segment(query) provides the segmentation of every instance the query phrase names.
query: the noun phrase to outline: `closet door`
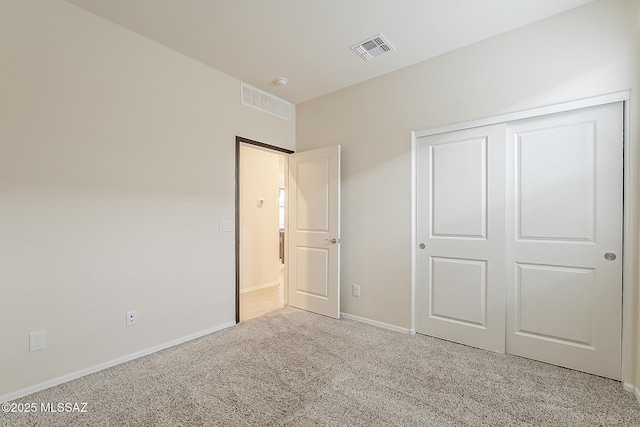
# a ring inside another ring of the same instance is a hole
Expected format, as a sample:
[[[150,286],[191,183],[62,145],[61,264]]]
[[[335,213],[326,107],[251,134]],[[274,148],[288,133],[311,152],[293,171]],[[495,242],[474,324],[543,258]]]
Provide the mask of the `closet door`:
[[[621,376],[622,234],[622,205],[623,119],[622,104],[618,103],[509,123],[507,129],[507,352],[518,355],[616,379]]]
[[[504,223],[505,125],[489,126],[417,138],[417,239],[416,328],[417,332],[497,352],[505,352]]]

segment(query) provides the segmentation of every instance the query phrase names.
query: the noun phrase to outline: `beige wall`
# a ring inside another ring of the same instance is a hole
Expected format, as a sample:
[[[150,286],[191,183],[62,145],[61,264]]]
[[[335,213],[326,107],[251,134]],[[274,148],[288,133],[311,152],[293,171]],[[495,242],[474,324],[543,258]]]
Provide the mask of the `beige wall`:
[[[638,91],[640,87],[638,61],[639,2],[635,0],[602,0],[363,83],[300,105],[297,109],[296,144],[298,151],[336,144],[342,144],[342,280],[341,310],[346,313],[406,328],[411,328],[411,131],[418,130],[627,90],[633,90],[630,140],[633,148],[627,155],[638,164]],[[638,236],[637,199],[630,207],[633,211],[632,233]],[[361,285],[361,295],[358,299],[350,294],[353,282]],[[638,190],[637,173],[631,180],[636,198]],[[631,280],[637,285],[637,265]]]
[[[635,151],[631,157],[632,161],[635,161],[640,170],[640,82],[636,81],[634,88],[632,100],[633,103],[631,111],[631,137],[635,143],[634,147]],[[635,290],[635,295],[636,309],[635,313],[636,319],[636,341],[632,343],[634,351],[634,358],[636,362],[635,375],[635,395],[640,403],[640,277],[640,273],[636,270],[634,278],[638,285]],[[635,42],[635,62],[632,70],[640,80],[640,0],[638,0],[636,9]],[[638,227],[635,230],[638,236],[637,240],[633,241],[633,246],[635,251],[638,255],[636,262],[636,269],[638,269],[640,265],[640,206],[634,206],[638,221],[635,225]],[[636,190],[639,185],[640,179],[639,174],[635,174],[632,179],[636,184]],[[640,193],[639,189],[636,194]],[[636,202],[640,204],[640,200]]]
[[[0,325],[12,325],[0,331],[0,398],[23,389],[145,349],[234,321],[234,233],[218,233],[218,220],[234,218],[234,137],[239,135],[293,150],[295,124],[239,105],[239,81],[59,0],[3,0],[0,6],[0,287],[2,291]],[[410,328],[410,131],[624,90],[632,89],[631,158],[638,165],[640,9],[638,0],[603,0],[298,106],[295,139],[300,150],[341,143],[343,147],[342,312]],[[28,353],[28,332],[47,329],[47,350]],[[124,328],[125,311],[138,310],[138,326]],[[360,299],[350,295],[350,283],[362,284]],[[636,311],[636,335],[640,341],[640,317]],[[640,359],[637,359],[636,385],[640,384]],[[629,225],[638,237],[637,221]],[[633,298],[640,303],[637,287]]]
[[[278,202],[280,178],[280,161],[281,155],[248,146],[241,146],[240,154],[240,291],[278,283],[279,277],[279,211]],[[259,207],[257,202],[258,198],[264,200],[263,206]]]
[[[239,81],[60,0],[3,0],[0,4],[0,240],[0,326],[0,397],[38,384],[164,343],[234,322],[235,308],[234,233],[219,233],[218,220],[233,220],[235,213],[235,135],[293,149],[295,123],[240,105]],[[47,350],[28,352],[28,332],[47,330]],[[125,311],[138,311],[138,326],[125,328]]]

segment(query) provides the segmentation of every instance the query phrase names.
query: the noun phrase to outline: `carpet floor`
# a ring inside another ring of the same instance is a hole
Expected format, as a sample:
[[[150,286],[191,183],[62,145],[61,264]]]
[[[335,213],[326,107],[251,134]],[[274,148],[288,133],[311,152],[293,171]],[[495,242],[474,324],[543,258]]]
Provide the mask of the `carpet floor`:
[[[412,336],[345,319],[335,320],[290,308],[285,308],[218,332],[75,380],[22,398],[15,402],[53,403],[64,402],[86,402],[85,413],[0,413],[0,424],[6,426],[397,426],[640,426],[640,409],[634,397],[623,390],[620,382],[510,355],[501,355],[421,335]]]

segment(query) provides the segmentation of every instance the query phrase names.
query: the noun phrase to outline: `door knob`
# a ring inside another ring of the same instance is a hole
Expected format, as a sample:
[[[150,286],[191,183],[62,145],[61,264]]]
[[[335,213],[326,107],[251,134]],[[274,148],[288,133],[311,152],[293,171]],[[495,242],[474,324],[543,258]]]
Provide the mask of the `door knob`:
[[[614,253],[605,253],[604,256],[605,260],[610,261],[612,261],[616,259],[616,254]]]
[[[339,241],[335,238],[331,238],[333,239],[323,239],[326,241],[332,244],[335,244]]]
[[[419,246],[420,249],[425,249],[425,245],[424,243],[420,243]]]

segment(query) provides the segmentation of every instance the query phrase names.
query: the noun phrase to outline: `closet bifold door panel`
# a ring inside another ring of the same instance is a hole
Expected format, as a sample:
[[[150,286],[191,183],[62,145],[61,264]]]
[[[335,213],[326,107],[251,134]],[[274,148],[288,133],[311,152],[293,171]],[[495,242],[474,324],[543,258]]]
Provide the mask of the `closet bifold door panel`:
[[[416,300],[416,331],[425,334],[501,353],[505,352],[505,295],[504,252],[505,124],[500,124],[416,138],[417,158],[417,231]]]
[[[617,103],[513,122],[507,124],[507,213],[506,218],[507,352],[518,355],[620,380],[621,370],[622,271],[623,118],[622,103]]]

